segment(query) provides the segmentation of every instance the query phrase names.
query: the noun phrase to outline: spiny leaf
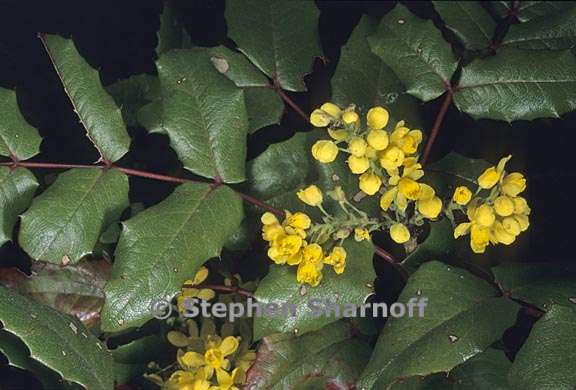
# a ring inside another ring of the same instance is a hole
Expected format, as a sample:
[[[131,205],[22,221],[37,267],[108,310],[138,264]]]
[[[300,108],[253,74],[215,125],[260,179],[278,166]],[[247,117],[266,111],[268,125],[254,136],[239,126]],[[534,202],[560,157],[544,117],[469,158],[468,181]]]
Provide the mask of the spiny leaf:
[[[272,265],[269,274],[261,281],[255,294],[257,300],[266,303],[275,303],[279,305],[290,304],[296,305],[296,316],[281,316],[257,317],[254,321],[254,335],[255,339],[277,332],[287,333],[292,332],[300,334],[319,329],[323,326],[337,320],[335,316],[322,315],[318,317],[312,316],[312,309],[308,304],[313,300],[318,300],[316,305],[323,307],[327,301],[341,305],[348,304],[361,305],[373,291],[373,283],[376,276],[373,269],[372,262],[374,250],[372,244],[367,242],[357,243],[350,239],[344,242],[344,246],[347,252],[346,268],[343,274],[337,275],[328,265],[322,270],[324,276],[319,286],[313,287],[298,284],[296,280],[296,267],[289,267],[285,265]]]
[[[452,52],[449,44],[444,41],[439,30],[435,28],[431,21],[422,20],[413,14],[403,5],[397,5],[392,11],[383,17],[376,33],[367,38],[372,51],[382,59],[394,72],[407,88],[408,93],[424,101],[433,100],[444,93],[457,66],[457,61]]]
[[[572,264],[546,263],[504,263],[492,269],[496,280],[500,285],[503,290],[510,294],[511,297],[534,305],[544,310],[549,310],[552,305],[561,305],[576,308],[576,285],[574,281],[576,278],[576,267]]]
[[[215,68],[235,83],[238,87],[242,87],[244,91],[249,124],[249,133],[253,133],[266,126],[279,123],[281,119],[284,109],[284,105],[281,99],[278,95],[271,87],[269,79],[244,56],[229,49],[223,46],[220,46],[209,49],[210,59]]]
[[[31,271],[32,275],[28,276],[15,269],[6,269],[0,273],[0,283],[34,299],[34,300],[52,307],[61,312],[75,316],[87,326],[91,326],[98,322],[100,310],[104,302],[104,285],[109,278],[111,265],[108,261],[103,260],[97,261],[84,261],[77,264],[64,267],[47,263],[36,262],[32,264]]]
[[[406,120],[410,126],[417,126],[421,123],[418,112],[419,106],[417,100],[406,93],[406,89],[395,74],[393,70],[371,51],[366,37],[375,32],[378,25],[378,21],[367,16],[363,16],[347,42],[342,49],[340,59],[331,82],[332,86],[332,101],[344,108],[350,104],[356,104],[361,112],[366,112],[371,107],[380,105],[388,108],[394,124],[399,120]]]
[[[367,342],[355,337],[354,325],[350,321],[342,320],[326,326],[317,331],[298,337],[287,334],[275,334],[264,338],[259,346],[256,360],[248,372],[246,388],[255,389],[286,389],[303,388],[307,385],[317,384],[317,388],[343,389],[348,388],[354,383],[362,368],[369,358],[371,349]]]
[[[476,60],[463,68],[459,86],[454,98],[455,103],[459,109],[475,118],[484,118],[510,121],[523,119],[528,120],[539,118],[557,117],[576,108],[576,59],[570,51],[551,52],[547,51],[525,51],[513,48],[502,49],[496,56]]]
[[[60,174],[54,183],[43,193],[33,200],[31,207],[23,214],[19,240],[21,247],[34,259],[59,264],[75,263],[92,252],[102,232],[113,222],[117,220],[128,205],[128,177],[116,169],[105,171],[101,169],[81,169],[77,168]]]
[[[72,39],[67,39],[54,35],[45,35],[41,38],[69,98],[86,131],[88,136],[103,158],[110,162],[115,162],[127,153],[130,145],[130,139],[123,121],[120,109],[116,105],[101,84],[98,72],[89,65],[80,55]]]
[[[576,7],[565,12],[557,13],[547,17],[534,20],[523,24],[511,25],[507,33],[502,42],[501,46],[511,46],[523,49],[552,50],[570,49],[576,45],[576,23],[574,23],[576,16]]]
[[[24,118],[20,112],[17,101],[16,93],[14,91],[0,88],[0,155],[7,157],[13,156],[20,160],[26,160],[38,154],[40,145],[42,140],[39,135],[36,129],[29,124]]]
[[[491,43],[496,27],[496,23],[478,1],[452,1],[448,2],[442,1],[433,1],[435,9],[440,15],[449,29],[453,31],[468,50],[479,50],[487,48]]]
[[[401,378],[413,376],[423,376],[449,371],[486,348],[501,336],[505,329],[514,324],[518,305],[506,299],[498,296],[498,291],[484,281],[473,276],[466,271],[432,261],[425,263],[411,276],[398,301],[406,304],[412,298],[428,298],[428,304],[422,318],[417,315],[394,318],[389,318],[380,335],[374,353],[357,386],[366,389],[387,389]]]
[[[286,2],[278,0],[248,0],[240,2],[232,0],[227,0],[225,13],[230,37],[237,43],[239,50],[245,54],[257,67],[269,77],[276,80],[283,89],[294,91],[305,91],[306,87],[303,80],[305,75],[311,72],[314,58],[322,55],[318,34],[318,27],[319,11],[313,2],[302,1]]]
[[[31,357],[60,374],[65,380],[77,383],[88,389],[110,390],[113,386],[113,379],[109,374],[112,369],[112,357],[104,345],[84,327],[82,323],[78,320],[0,286],[0,320],[5,330],[20,338],[30,351]]]
[[[245,179],[244,168],[246,155],[247,117],[243,91],[212,67],[208,51],[197,48],[188,50],[172,50],[164,55],[158,60],[157,65],[162,91],[163,127],[170,139],[171,145],[177,153],[185,168],[201,176],[222,180],[229,183],[241,182]]]
[[[576,309],[553,305],[548,312],[534,326],[528,338],[516,356],[509,375],[509,382],[513,390],[572,389],[576,387],[576,372],[574,368],[574,362],[576,358],[576,334],[573,327],[576,322]]]
[[[6,167],[0,167],[0,246],[12,239],[13,229],[18,217],[30,204],[38,185],[36,178],[30,171],[24,168],[19,168],[12,170]]]
[[[150,306],[152,302],[164,299],[169,300],[180,290],[184,281],[192,277],[200,266],[212,257],[218,256],[223,245],[236,230],[241,222],[243,212],[241,198],[225,185],[214,189],[209,184],[182,184],[168,198],[155,206],[143,211],[124,223],[122,233],[116,250],[112,278],[105,288],[106,300],[102,315],[102,327],[107,330],[114,331],[142,325],[152,317]]]

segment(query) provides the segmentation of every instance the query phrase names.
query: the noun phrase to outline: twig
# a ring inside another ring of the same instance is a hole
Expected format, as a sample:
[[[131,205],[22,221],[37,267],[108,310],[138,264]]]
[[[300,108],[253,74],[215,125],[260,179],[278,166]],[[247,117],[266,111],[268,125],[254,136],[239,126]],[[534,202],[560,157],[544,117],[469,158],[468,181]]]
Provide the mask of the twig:
[[[307,114],[285,93],[279,83],[278,78],[274,77],[270,86],[281,98],[285,102],[301,117],[308,123],[309,118]]]
[[[430,135],[427,142],[420,162],[424,165],[428,158],[432,147],[437,137],[440,128],[443,122],[444,118],[451,103],[453,98],[453,90],[448,83],[447,88],[447,92],[440,109],[437,115]]]

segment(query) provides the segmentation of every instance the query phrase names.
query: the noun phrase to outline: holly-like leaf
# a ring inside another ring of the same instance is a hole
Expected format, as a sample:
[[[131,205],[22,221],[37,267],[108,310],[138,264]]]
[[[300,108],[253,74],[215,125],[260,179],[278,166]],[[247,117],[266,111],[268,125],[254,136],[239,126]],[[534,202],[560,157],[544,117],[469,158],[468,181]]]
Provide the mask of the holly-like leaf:
[[[511,46],[523,49],[552,50],[570,49],[576,45],[576,23],[574,23],[576,16],[576,7],[563,12],[557,13],[547,17],[536,19],[527,23],[511,25],[507,33],[502,42],[501,46]]]
[[[101,308],[104,302],[104,295],[103,288],[110,275],[111,264],[105,260],[97,261],[84,261],[77,264],[64,267],[47,263],[36,262],[32,264],[31,276],[27,276],[16,269],[5,270],[0,275],[0,283],[13,289],[24,295],[28,296],[39,302],[52,307],[61,312],[75,316],[87,326],[92,326],[98,321]]]
[[[437,374],[426,377],[419,377],[401,378],[389,388],[395,390],[506,390],[510,389],[507,380],[508,372],[511,366],[511,362],[502,351],[490,348],[485,351],[471,358],[463,364],[456,367],[448,374]]]
[[[122,233],[116,250],[112,278],[105,288],[106,301],[102,314],[102,328],[109,331],[114,331],[142,325],[152,317],[151,304],[159,300],[170,300],[181,288],[184,281],[192,277],[201,265],[209,259],[219,255],[221,248],[239,226],[243,213],[241,199],[234,191],[225,186],[214,188],[207,184],[182,184],[168,198],[155,206],[143,211],[124,223]]]
[[[314,58],[322,55],[319,42],[318,27],[319,11],[313,2],[302,1],[288,2],[276,0],[249,0],[240,2],[232,0],[227,0],[225,14],[228,27],[228,33],[248,59],[270,78],[275,80],[284,89],[292,91],[305,91],[304,76],[311,72]]]
[[[388,388],[401,378],[413,376],[424,376],[448,371],[485,349],[502,335],[505,330],[515,322],[518,307],[514,302],[498,296],[498,291],[486,282],[473,276],[465,271],[433,261],[425,263],[410,278],[397,302],[408,303],[411,298],[428,298],[423,318],[418,315],[389,318],[380,335],[374,353],[357,386],[366,389],[383,389]]]
[[[0,246],[12,239],[13,229],[19,214],[26,210],[32,201],[35,192],[38,186],[38,183],[34,175],[28,170],[24,168],[19,168],[12,170],[6,167],[0,167]]]
[[[67,381],[77,383],[88,389],[96,389],[109,390],[113,387],[113,379],[109,374],[112,369],[112,357],[103,344],[85,328],[83,324],[78,320],[32,300],[17,293],[0,286],[0,320],[4,330],[20,338],[30,351],[31,358],[36,360],[59,374]]]
[[[36,129],[27,122],[20,112],[17,101],[16,93],[11,90],[0,88],[0,156],[11,157],[13,156],[19,160],[26,160],[38,154],[40,145],[42,140],[39,135]]]
[[[557,117],[576,108],[576,59],[570,51],[525,51],[514,48],[500,50],[496,56],[476,60],[463,68],[458,90],[454,97],[454,101],[458,108],[476,118],[484,118],[510,121],[523,119],[528,120],[539,118]]]
[[[449,2],[439,1],[433,1],[436,10],[445,22],[447,27],[455,33],[466,49],[473,50],[479,50],[487,48],[491,44],[496,28],[496,23],[489,14],[478,1],[453,1]]]
[[[444,93],[457,66],[457,61],[448,43],[443,40],[441,33],[430,21],[420,19],[402,5],[397,5],[392,11],[383,17],[376,33],[368,37],[369,44],[373,52],[377,55],[391,68],[406,87],[408,93],[424,101],[433,100]]]
[[[514,390],[568,389],[576,388],[576,372],[574,368],[574,362],[576,358],[576,334],[573,327],[576,322],[576,309],[553,305],[550,309],[534,326],[528,338],[516,356],[509,375],[509,382]]]
[[[160,88],[158,78],[154,76],[146,74],[139,74],[116,82],[106,88],[107,92],[112,96],[116,103],[121,108],[123,119],[128,126],[136,126],[140,125],[137,116],[138,111],[143,107],[159,98]]]
[[[339,319],[334,316],[328,316],[323,313],[319,317],[313,314],[324,307],[328,303],[335,303],[339,305],[350,304],[359,305],[363,303],[369,295],[373,294],[373,283],[376,276],[373,269],[372,262],[374,250],[372,244],[367,242],[357,243],[350,239],[344,242],[344,246],[347,252],[346,268],[343,274],[338,275],[327,265],[323,271],[323,278],[319,286],[315,287],[299,284],[296,280],[296,266],[290,267],[283,265],[272,265],[269,273],[260,283],[255,293],[256,300],[266,303],[274,303],[282,307],[289,307],[284,305],[295,305],[296,311],[294,316],[277,316],[255,317],[254,322],[254,335],[255,339],[278,332],[285,333],[293,332],[299,334],[317,330],[326,325]]]
[[[19,237],[20,246],[34,259],[59,264],[75,263],[92,252],[102,232],[113,222],[117,220],[128,205],[128,177],[118,170],[86,169],[77,168],[60,174],[54,183],[44,192],[33,200],[31,207],[21,216],[22,221]]]
[[[67,39],[54,35],[45,35],[41,38],[69,98],[86,131],[88,136],[103,158],[110,162],[115,162],[127,153],[130,145],[130,138],[127,132],[120,110],[116,105],[111,97],[102,86],[98,72],[87,63],[80,55],[72,39]]]
[[[243,91],[214,68],[210,60],[210,55],[206,50],[197,48],[188,50],[172,50],[161,57],[157,63],[162,93],[163,128],[170,138],[170,142],[186,169],[205,177],[219,179],[229,183],[242,182],[245,178],[246,140],[248,124]]]
[[[504,263],[492,269],[496,280],[504,291],[510,294],[511,297],[534,305],[545,311],[549,310],[552,305],[561,305],[576,308],[576,285],[574,281],[576,277],[576,267],[572,264],[544,263]]]
[[[370,356],[371,349],[368,343],[357,337],[357,331],[352,323],[346,320],[340,320],[321,329],[299,337],[287,334],[275,334],[264,338],[260,344],[256,360],[248,372],[246,388],[255,389],[275,389],[318,388],[340,389],[351,388]]]
[[[394,124],[399,120],[406,120],[409,126],[418,126],[421,122],[418,114],[419,104],[417,100],[406,93],[406,89],[395,74],[393,70],[371,51],[366,37],[375,32],[378,25],[378,21],[367,16],[363,16],[347,42],[342,48],[339,62],[331,82],[332,88],[332,101],[342,107],[346,107],[350,104],[356,104],[361,112],[365,112],[373,106],[384,106],[389,109],[392,118],[390,122]]]
[[[573,1],[520,1],[518,6],[517,17],[519,21],[524,22],[550,15],[561,13],[575,7],[576,3]]]
[[[215,68],[235,83],[238,87],[242,87],[244,91],[249,124],[249,133],[253,133],[266,126],[280,123],[281,118],[284,110],[284,105],[281,99],[278,95],[271,87],[270,80],[243,55],[233,51],[223,46],[220,46],[209,49],[210,59]]]
[[[157,39],[156,52],[158,56],[172,49],[176,49],[183,48],[189,39],[189,36],[179,18],[175,9],[173,0],[163,1],[163,8],[160,17],[160,25],[157,34]]]

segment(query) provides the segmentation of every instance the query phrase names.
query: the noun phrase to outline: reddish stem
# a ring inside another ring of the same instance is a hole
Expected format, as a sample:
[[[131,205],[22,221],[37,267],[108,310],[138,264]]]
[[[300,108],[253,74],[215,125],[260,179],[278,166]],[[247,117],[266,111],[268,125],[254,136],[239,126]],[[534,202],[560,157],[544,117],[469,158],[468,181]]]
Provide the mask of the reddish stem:
[[[71,164],[49,163],[24,162],[17,161],[10,162],[0,162],[0,166],[8,166],[12,168],[22,167],[31,168],[36,168],[59,169],[84,168],[103,168],[103,166],[94,164],[94,165]]]
[[[436,118],[429,138],[427,142],[420,162],[424,165],[428,158],[432,147],[437,137],[438,133],[448,109],[452,101],[453,97],[453,92],[452,88],[448,85],[447,93],[444,99],[441,107],[438,113]]]
[[[197,285],[190,285],[186,284],[182,287],[184,288],[199,289],[203,288],[205,289],[209,289],[222,292],[235,293],[242,295],[247,297],[254,298],[254,294],[251,292],[242,288],[235,286],[210,285],[209,284]]]
[[[115,166],[113,167],[128,175],[135,176],[157,180],[176,183],[191,183],[189,182],[201,183],[198,181],[170,176],[147,172],[133,169],[125,168]]]

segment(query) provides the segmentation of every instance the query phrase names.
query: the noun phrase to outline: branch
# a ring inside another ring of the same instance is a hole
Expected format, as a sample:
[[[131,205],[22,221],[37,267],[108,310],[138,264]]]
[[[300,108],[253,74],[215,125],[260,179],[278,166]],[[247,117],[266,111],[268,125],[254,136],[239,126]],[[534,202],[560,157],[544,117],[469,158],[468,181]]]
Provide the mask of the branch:
[[[441,126],[448,109],[452,101],[454,92],[452,88],[448,85],[447,93],[444,99],[441,107],[438,113],[436,118],[429,138],[426,144],[421,160],[422,166],[426,163]]]
[[[270,86],[281,98],[284,102],[288,104],[299,116],[303,118],[304,121],[308,123],[309,119],[308,115],[283,91],[276,77],[273,77],[273,82]]]

